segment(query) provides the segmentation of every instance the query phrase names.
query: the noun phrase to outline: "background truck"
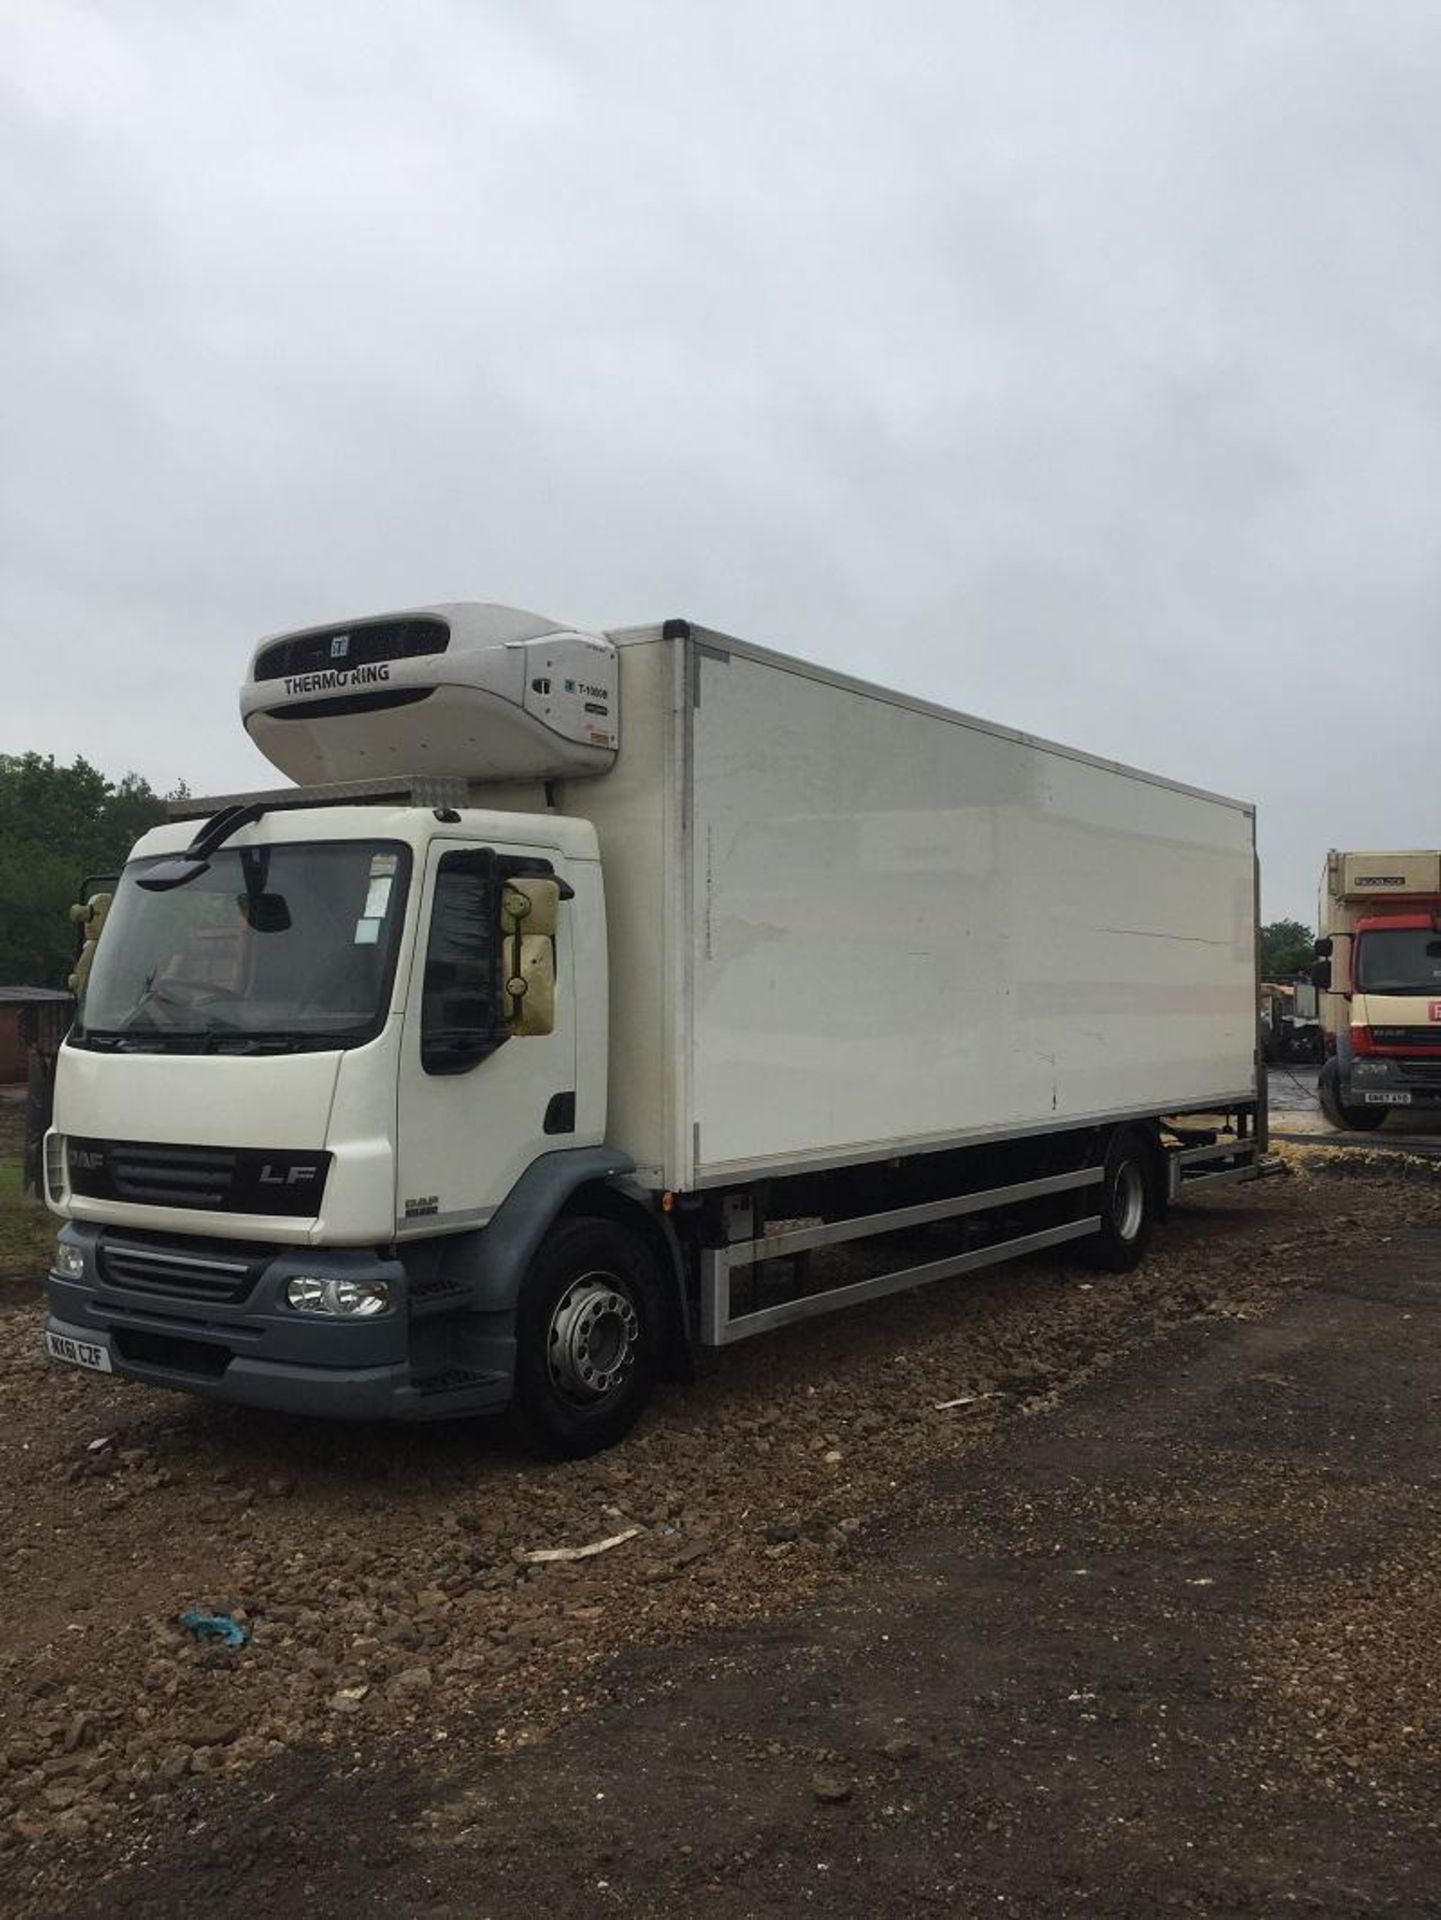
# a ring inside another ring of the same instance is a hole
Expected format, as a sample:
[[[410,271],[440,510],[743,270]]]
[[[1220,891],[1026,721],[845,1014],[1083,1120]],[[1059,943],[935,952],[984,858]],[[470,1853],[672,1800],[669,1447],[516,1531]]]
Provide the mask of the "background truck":
[[[1263,981],[1260,988],[1260,1009],[1263,1050],[1267,1062],[1273,1064],[1318,1062],[1324,1056],[1318,990],[1309,979]]]
[[[241,701],[251,738],[299,787],[191,804],[195,819],[147,833],[121,877],[60,1065],[46,1176],[59,1234],[46,1340],[56,1358],[230,1400],[306,1413],[417,1418],[505,1411],[524,1442],[545,1451],[585,1453],[624,1433],[659,1375],[685,1376],[702,1348],[1069,1241],[1099,1266],[1133,1266],[1167,1203],[1194,1187],[1251,1177],[1265,1143],[1264,1088],[1258,1073],[1254,816],[1245,806],[833,674],[681,621],[593,636],[505,608],[458,604],[310,629],[261,644]]]
[[[1441,851],[1333,852],[1327,856],[1319,891],[1316,985],[1321,990],[1325,1059],[1319,1078],[1319,1099],[1324,1116],[1335,1129],[1374,1130],[1391,1111],[1441,1108]]]

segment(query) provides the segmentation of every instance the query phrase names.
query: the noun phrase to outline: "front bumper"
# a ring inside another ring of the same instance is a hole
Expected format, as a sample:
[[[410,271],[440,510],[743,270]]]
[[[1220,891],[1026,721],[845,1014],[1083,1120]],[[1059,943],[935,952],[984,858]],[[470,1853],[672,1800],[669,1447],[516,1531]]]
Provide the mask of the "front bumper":
[[[134,1242],[136,1236],[73,1222],[61,1229],[61,1241],[82,1249],[85,1273],[78,1277],[50,1273],[48,1334],[105,1348],[114,1374],[227,1402],[280,1412],[346,1419],[432,1419],[497,1411],[509,1401],[515,1344],[511,1327],[484,1316],[415,1325],[402,1262],[359,1249],[267,1248],[256,1257],[254,1278],[239,1280],[240,1298],[186,1298],[167,1280],[163,1291],[137,1280],[106,1254]],[[298,1274],[386,1281],[394,1304],[372,1319],[350,1319],[299,1312],[285,1303],[286,1284]],[[151,1237],[147,1246],[161,1275],[176,1275],[177,1256]],[[207,1252],[227,1255],[228,1242],[211,1241]],[[196,1243],[175,1241],[171,1248],[192,1252]]]
[[[1398,1111],[1433,1111],[1441,1109],[1441,1061],[1430,1058],[1420,1060],[1372,1058],[1361,1056],[1352,1059],[1347,1079],[1344,1103],[1348,1106],[1388,1107]]]

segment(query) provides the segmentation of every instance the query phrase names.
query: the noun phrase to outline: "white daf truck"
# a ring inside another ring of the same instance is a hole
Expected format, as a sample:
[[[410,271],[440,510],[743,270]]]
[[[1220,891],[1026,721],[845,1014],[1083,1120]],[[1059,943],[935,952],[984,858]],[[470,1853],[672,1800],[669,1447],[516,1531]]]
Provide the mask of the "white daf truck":
[[[1314,983],[1321,989],[1325,1057],[1318,1084],[1320,1105],[1328,1122],[1337,1129],[1373,1131],[1391,1111],[1433,1111],[1441,1106],[1441,851],[1329,852],[1320,882]]]
[[[625,1432],[659,1376],[686,1376],[702,1348],[1068,1242],[1102,1267],[1134,1265],[1165,1207],[1190,1188],[1251,1177],[1266,1141],[1256,1013],[1254,813],[1244,806],[833,674],[680,621],[596,636],[497,606],[454,604],[288,634],[257,648],[241,705],[252,740],[298,786],[199,803],[141,840],[123,871],[59,1066],[46,1190],[62,1217],[46,1339],[57,1360],[262,1407],[347,1416],[439,1417],[504,1411],[538,1450],[586,1453]]]

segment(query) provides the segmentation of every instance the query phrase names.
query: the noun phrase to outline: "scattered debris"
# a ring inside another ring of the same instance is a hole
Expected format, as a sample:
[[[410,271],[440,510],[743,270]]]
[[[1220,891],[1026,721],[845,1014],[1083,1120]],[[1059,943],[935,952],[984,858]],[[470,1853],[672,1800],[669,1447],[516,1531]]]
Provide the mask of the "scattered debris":
[[[403,1669],[388,1681],[386,1691],[392,1698],[415,1698],[430,1691],[435,1683],[430,1668],[423,1666],[411,1666]]]
[[[535,1549],[522,1552],[518,1557],[526,1564],[538,1564],[584,1560],[608,1551],[636,1537],[645,1530],[639,1526],[631,1526],[612,1536],[583,1546]]]
[[[938,1412],[947,1411],[1002,1397],[998,1392],[992,1391],[984,1393],[968,1394],[934,1404],[934,1410]]]
[[[227,1614],[214,1614],[199,1608],[191,1608],[181,1612],[178,1617],[180,1625],[195,1638],[207,1642],[219,1641],[230,1647],[243,1647],[250,1638],[249,1629]]]

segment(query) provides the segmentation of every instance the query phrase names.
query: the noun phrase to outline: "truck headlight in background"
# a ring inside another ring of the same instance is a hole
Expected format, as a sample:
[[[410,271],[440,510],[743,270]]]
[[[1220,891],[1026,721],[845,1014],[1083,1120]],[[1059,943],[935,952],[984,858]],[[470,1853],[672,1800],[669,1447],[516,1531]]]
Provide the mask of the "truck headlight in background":
[[[85,1270],[85,1260],[83,1250],[78,1246],[60,1239],[57,1244],[53,1266],[55,1272],[65,1278],[79,1280],[84,1278]]]
[[[373,1317],[387,1310],[391,1303],[390,1287],[383,1281],[361,1281],[302,1275],[289,1279],[286,1288],[287,1305],[298,1311],[326,1315],[357,1318]]]

